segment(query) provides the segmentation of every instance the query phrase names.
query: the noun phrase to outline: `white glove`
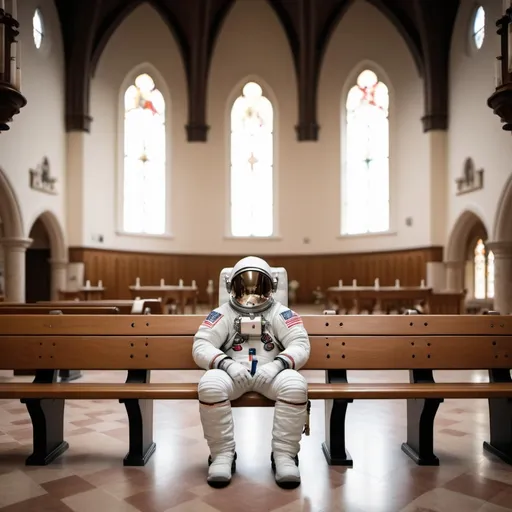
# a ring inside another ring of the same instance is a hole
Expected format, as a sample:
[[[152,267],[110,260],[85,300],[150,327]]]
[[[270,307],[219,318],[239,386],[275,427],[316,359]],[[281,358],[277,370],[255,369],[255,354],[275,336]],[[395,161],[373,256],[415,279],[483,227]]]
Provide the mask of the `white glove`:
[[[232,361],[231,364],[225,366],[224,369],[233,380],[233,381],[244,389],[247,389],[251,387],[253,379],[248,369],[238,362]]]
[[[272,361],[261,366],[256,372],[254,376],[254,387],[258,387],[271,382],[284,368],[283,364],[279,361]]]

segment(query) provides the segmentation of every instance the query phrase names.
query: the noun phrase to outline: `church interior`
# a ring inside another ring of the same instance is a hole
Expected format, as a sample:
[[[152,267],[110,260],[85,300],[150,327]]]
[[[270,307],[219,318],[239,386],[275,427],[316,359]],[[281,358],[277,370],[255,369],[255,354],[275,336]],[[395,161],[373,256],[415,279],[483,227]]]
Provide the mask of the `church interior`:
[[[0,511],[247,512],[508,512],[512,505],[512,0],[16,0],[0,0]],[[233,402],[237,458],[231,484],[219,490],[206,483],[209,451],[201,424],[196,387],[205,371],[193,363],[191,350],[194,334],[210,312],[230,300],[225,277],[244,256],[262,257],[279,275],[276,299],[301,317],[311,342],[310,360],[300,371],[309,385],[308,419],[299,450],[300,486],[290,490],[276,486],[270,460],[274,402],[253,392]]]

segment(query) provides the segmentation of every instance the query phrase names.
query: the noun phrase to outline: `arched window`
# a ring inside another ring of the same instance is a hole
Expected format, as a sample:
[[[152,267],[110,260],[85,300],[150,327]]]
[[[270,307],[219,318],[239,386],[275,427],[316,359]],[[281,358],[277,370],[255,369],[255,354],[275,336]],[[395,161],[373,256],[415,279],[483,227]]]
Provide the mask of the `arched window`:
[[[254,82],[249,82],[244,85],[241,95],[234,101],[231,111],[231,157],[230,178],[231,232],[233,236],[271,236],[274,230],[273,219],[273,110],[271,102],[263,94],[261,86]]]
[[[485,35],[485,11],[483,7],[479,6],[476,10],[473,18],[472,35],[474,43],[477,49],[479,49],[482,47]]]
[[[481,238],[479,239],[476,244],[474,251],[474,295],[476,299],[494,298],[494,255],[492,251],[487,254],[485,245]]]
[[[360,73],[354,86],[349,90],[346,101],[346,139],[344,161],[342,172],[342,234],[356,234],[385,231],[389,229],[389,123],[388,119],[389,97],[388,88],[373,71],[367,69]]]
[[[164,234],[166,230],[166,140],[165,117],[165,102],[161,93],[155,86],[154,80],[147,74],[140,74],[127,89],[124,96],[124,158],[123,191],[124,195],[123,208],[123,230],[132,233]]]

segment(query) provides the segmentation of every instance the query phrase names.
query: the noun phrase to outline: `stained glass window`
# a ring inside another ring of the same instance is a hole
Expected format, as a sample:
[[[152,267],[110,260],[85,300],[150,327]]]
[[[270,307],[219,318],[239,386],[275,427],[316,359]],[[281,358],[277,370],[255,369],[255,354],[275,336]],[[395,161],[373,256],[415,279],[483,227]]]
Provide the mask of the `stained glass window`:
[[[124,231],[134,233],[163,234],[166,229],[166,146],[165,111],[165,102],[161,93],[155,86],[153,79],[147,74],[140,74],[126,91],[124,97],[125,114],[124,119],[124,188],[123,225]]]
[[[369,232],[381,232],[389,229],[389,126],[388,119],[389,97],[387,85],[381,82],[373,71],[367,69],[360,73],[355,84],[349,91],[346,101],[346,140],[342,181],[342,234],[357,234]]]
[[[37,49],[41,47],[44,35],[43,21],[41,11],[37,8],[34,13],[32,21],[33,25],[33,37],[34,43]]]
[[[232,236],[271,236],[273,232],[273,108],[271,102],[263,94],[261,86],[254,82],[249,82],[242,88],[242,94],[234,101],[231,111],[231,230]]]
[[[473,23],[473,38],[476,48],[479,49],[482,47],[485,35],[485,12],[483,7],[479,6],[475,13]]]
[[[476,244],[474,251],[474,295],[476,299],[494,298],[494,255],[491,250],[487,255],[485,245],[481,239],[479,239]]]

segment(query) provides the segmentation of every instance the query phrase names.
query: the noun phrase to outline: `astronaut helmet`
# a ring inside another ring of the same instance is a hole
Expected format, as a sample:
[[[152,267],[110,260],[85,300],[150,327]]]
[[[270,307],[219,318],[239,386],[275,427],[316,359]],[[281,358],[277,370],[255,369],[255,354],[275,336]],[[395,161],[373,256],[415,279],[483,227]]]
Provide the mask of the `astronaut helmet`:
[[[236,263],[226,281],[226,286],[230,296],[230,301],[232,306],[239,311],[249,313],[259,313],[269,308],[273,302],[273,293],[276,291],[278,282],[277,277],[272,274],[271,268],[266,261],[258,257],[249,256],[242,259]]]

